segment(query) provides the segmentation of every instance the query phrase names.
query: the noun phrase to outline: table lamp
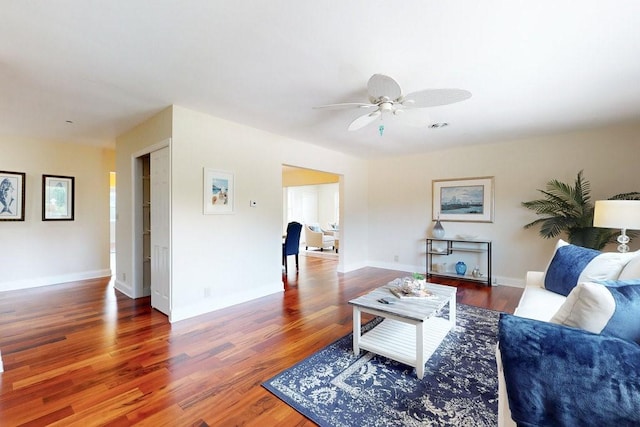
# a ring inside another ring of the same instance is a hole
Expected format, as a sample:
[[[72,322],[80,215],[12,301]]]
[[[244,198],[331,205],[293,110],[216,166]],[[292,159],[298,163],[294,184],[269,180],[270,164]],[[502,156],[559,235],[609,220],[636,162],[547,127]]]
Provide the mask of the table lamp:
[[[593,227],[612,228],[621,229],[621,235],[616,239],[620,243],[617,248],[619,252],[628,252],[629,248],[628,243],[630,239],[626,234],[627,229],[640,230],[640,200],[600,200],[595,202]]]

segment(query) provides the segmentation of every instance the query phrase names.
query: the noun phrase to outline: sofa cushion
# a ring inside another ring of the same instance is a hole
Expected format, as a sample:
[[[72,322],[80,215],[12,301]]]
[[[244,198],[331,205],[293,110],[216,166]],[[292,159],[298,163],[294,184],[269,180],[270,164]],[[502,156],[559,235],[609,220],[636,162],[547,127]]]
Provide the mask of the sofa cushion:
[[[640,254],[635,256],[625,265],[618,278],[618,280],[640,279]],[[638,253],[639,251],[634,252]]]
[[[539,286],[533,285],[526,285],[514,314],[523,317],[545,321],[549,321],[552,317],[559,309],[565,301],[566,297],[556,293],[547,290]]]
[[[640,346],[614,337],[594,334],[574,328],[502,314],[499,325],[499,347],[509,405],[513,420],[520,426],[640,426]]]
[[[582,329],[590,332],[613,336],[640,343],[640,284],[640,279],[630,281],[607,281],[600,283],[583,282],[577,285],[570,293],[565,302],[551,319],[551,322]]]
[[[567,296],[579,282],[617,279],[624,266],[637,254],[633,253],[621,253],[615,252],[605,253],[592,249],[582,247],[559,240],[553,255],[545,273],[544,284],[545,288],[562,295]]]

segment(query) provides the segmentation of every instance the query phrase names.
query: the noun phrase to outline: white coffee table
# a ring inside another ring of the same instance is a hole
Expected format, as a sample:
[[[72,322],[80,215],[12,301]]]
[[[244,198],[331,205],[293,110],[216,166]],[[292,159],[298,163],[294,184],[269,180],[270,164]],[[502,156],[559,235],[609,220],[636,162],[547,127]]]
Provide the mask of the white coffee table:
[[[434,298],[399,299],[390,292],[391,284],[386,285],[348,302],[353,306],[353,354],[358,355],[361,349],[389,358],[416,368],[416,374],[419,379],[423,379],[425,363],[437,348],[447,334],[456,325],[456,287],[427,283],[425,287],[434,294]],[[382,322],[361,336],[361,311],[385,318]],[[440,310],[448,304],[449,312],[448,318],[436,316]],[[378,301],[381,297],[391,300],[394,304],[384,304]]]

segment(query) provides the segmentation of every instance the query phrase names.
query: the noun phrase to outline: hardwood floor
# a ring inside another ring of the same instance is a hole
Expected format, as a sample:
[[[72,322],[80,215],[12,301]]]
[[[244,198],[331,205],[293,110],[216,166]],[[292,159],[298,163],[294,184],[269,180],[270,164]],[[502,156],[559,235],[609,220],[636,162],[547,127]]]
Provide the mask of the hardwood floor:
[[[336,273],[336,260],[300,256],[300,272],[296,274],[292,256],[284,293],[270,296],[170,325],[165,316],[151,309],[149,298],[132,300],[116,291],[107,279],[86,281],[25,290],[0,293],[0,344],[5,372],[0,375],[0,426],[93,425],[125,426],[136,425],[163,426],[310,426],[314,424],[264,389],[261,383],[351,331],[352,310],[347,301],[406,273],[372,268],[367,268],[345,274]],[[514,310],[522,289],[505,287],[490,288],[459,284],[457,302],[510,312]]]

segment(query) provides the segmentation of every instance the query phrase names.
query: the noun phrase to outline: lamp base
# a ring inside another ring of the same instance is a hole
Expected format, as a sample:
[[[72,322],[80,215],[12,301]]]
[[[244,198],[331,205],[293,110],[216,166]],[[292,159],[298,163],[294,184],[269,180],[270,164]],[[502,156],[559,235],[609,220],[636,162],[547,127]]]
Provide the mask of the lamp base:
[[[622,235],[618,236],[617,240],[620,244],[618,245],[617,250],[622,253],[625,253],[629,251],[629,247],[628,244],[630,240],[630,239],[626,234],[626,229],[622,229],[620,234]]]

